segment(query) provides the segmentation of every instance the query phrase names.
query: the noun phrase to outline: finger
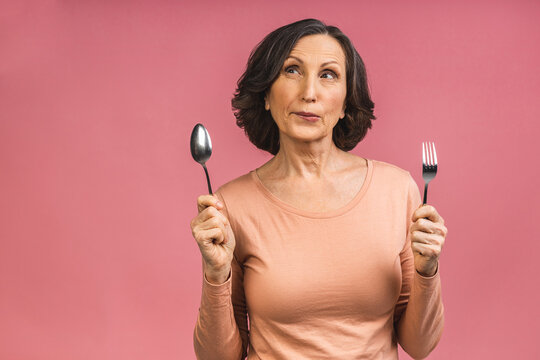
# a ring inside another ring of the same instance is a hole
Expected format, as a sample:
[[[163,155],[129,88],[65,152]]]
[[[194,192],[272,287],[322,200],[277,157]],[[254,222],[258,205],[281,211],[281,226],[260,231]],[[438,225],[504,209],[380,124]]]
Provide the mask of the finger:
[[[447,228],[443,224],[438,222],[434,222],[428,219],[424,218],[418,218],[411,226],[411,231],[420,231],[431,234],[437,234],[446,237],[447,233]]]
[[[220,228],[223,232],[225,234],[225,238],[224,242],[227,243],[228,242],[229,234],[232,230],[229,223],[228,218],[215,208],[211,206],[202,211],[196,218],[192,220],[191,226],[193,230],[205,230],[215,228]]]
[[[221,230],[225,236],[225,238],[227,238],[226,234],[228,234],[227,229],[227,227],[222,220],[216,217],[213,217],[198,225],[198,229],[203,230],[208,230],[217,228]]]
[[[440,235],[434,234],[429,234],[424,232],[418,231],[413,231],[411,234],[411,244],[414,243],[418,243],[422,244],[439,246],[441,249],[444,243],[444,239],[445,238]]]
[[[195,238],[197,242],[200,246],[208,246],[210,243],[219,244],[225,239],[225,235],[220,228],[213,228],[211,229],[196,231]]]
[[[211,218],[217,218],[221,220],[225,225],[229,225],[229,222],[226,216],[213,206],[210,206],[201,211],[197,217],[198,218],[198,222],[201,223],[206,221]]]
[[[438,259],[440,255],[441,249],[439,246],[433,245],[424,244],[415,242],[411,244],[411,247],[413,251],[417,252],[423,256],[424,256],[429,258]]]
[[[414,222],[418,219],[422,218],[426,218],[434,222],[436,222],[444,224],[444,220],[432,205],[427,205],[427,204],[421,206],[415,210],[412,217],[412,221]]]
[[[211,206],[215,207],[220,210],[224,207],[222,203],[217,196],[213,195],[206,194],[198,197],[197,202],[198,208],[198,212],[202,211],[209,206]]]

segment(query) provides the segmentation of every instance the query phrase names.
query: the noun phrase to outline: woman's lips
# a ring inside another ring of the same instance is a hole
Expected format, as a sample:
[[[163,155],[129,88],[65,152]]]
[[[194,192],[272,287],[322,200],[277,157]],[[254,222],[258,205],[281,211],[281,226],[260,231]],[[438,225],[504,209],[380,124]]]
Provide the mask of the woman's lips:
[[[294,114],[300,117],[305,120],[312,122],[315,122],[319,120],[321,118],[315,114],[311,113],[303,112],[295,112]]]

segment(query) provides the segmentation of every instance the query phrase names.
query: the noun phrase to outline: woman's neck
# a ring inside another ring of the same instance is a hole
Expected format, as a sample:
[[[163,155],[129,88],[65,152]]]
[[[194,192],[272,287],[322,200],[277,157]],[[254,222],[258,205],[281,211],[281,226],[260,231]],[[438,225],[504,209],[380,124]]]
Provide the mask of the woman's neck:
[[[273,178],[276,177],[282,178],[293,177],[314,180],[325,177],[328,173],[336,170],[337,160],[340,156],[341,151],[335,145],[330,137],[316,142],[311,142],[287,141],[287,139],[280,139],[280,149],[276,156],[265,165],[267,175]]]

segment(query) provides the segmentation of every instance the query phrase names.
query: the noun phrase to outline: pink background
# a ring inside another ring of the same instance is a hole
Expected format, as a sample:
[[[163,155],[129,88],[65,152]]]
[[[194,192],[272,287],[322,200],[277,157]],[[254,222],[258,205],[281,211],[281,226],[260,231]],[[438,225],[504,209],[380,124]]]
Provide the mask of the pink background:
[[[438,177],[430,184],[430,201],[445,218],[449,233],[440,263],[447,322],[442,340],[429,359],[531,359],[540,357],[537,343],[540,295],[538,276],[538,165],[540,70],[540,3],[536,1],[273,1],[85,1],[4,1],[0,6],[0,359],[193,359],[192,334],[198,310],[202,280],[200,255],[188,224],[196,212],[196,197],[207,190],[203,170],[189,155],[189,135],[196,122],[204,122],[213,138],[214,153],[208,165],[214,188],[264,163],[270,156],[254,148],[235,125],[229,101],[252,48],[271,30],[300,18],[315,17],[340,27],[351,39],[366,62],[377,118],[366,138],[353,152],[362,156],[389,162],[411,171],[421,190],[421,141],[436,141],[440,164]]]

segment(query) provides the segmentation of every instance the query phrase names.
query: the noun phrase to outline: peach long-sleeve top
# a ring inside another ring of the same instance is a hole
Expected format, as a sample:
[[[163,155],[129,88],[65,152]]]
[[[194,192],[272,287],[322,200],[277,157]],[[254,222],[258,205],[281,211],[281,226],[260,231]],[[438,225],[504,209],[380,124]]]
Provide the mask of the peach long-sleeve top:
[[[368,159],[367,175],[361,188],[352,201],[342,208],[325,213],[302,211],[278,199],[262,183],[254,170],[222,186],[216,193],[225,205],[224,212],[231,224],[236,241],[231,273],[227,281],[219,285],[210,284],[203,275],[202,295],[197,322],[194,331],[194,349],[198,359],[240,360],[273,359],[398,359],[397,342],[414,358],[425,358],[439,342],[444,322],[439,269],[433,277],[423,277],[416,271],[408,233],[413,212],[421,203],[418,187],[409,172],[390,164]]]

